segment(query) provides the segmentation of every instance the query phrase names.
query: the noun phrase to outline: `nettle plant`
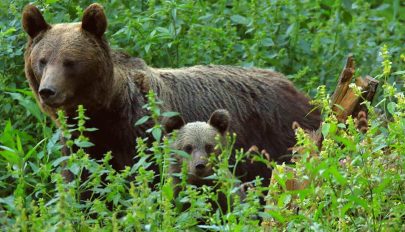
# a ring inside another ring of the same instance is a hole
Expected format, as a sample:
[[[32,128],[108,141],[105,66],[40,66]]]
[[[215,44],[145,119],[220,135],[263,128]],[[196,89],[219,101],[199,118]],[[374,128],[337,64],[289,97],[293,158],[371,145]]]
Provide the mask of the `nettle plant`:
[[[215,231],[229,230],[234,231],[259,229],[259,220],[257,215],[261,208],[257,191],[249,191],[244,202],[234,198],[227,212],[213,209],[213,205],[218,203],[218,192],[223,192],[229,202],[235,193],[237,180],[229,177],[229,169],[235,170],[228,162],[232,154],[235,137],[228,135],[226,146],[218,145],[222,154],[209,158],[215,165],[215,174],[209,177],[218,183],[214,186],[204,186],[200,188],[186,184],[187,172],[183,172],[181,184],[183,190],[177,199],[174,198],[174,188],[168,170],[174,152],[187,156],[185,152],[174,150],[169,147],[176,135],[163,137],[163,131],[159,121],[162,116],[168,117],[176,114],[172,112],[161,113],[154,92],[149,92],[148,97],[148,104],[144,106],[150,111],[150,115],[140,119],[137,125],[152,119],[155,124],[149,131],[152,142],[145,138],[137,138],[137,162],[132,166],[120,171],[115,171],[109,163],[112,157],[112,153],[107,153],[102,160],[93,160],[84,150],[93,145],[83,134],[97,129],[85,128],[85,122],[90,119],[85,116],[85,109],[80,105],[77,110],[77,125],[67,125],[65,115],[62,111],[58,112],[59,129],[48,142],[46,146],[50,153],[63,149],[68,150],[70,155],[65,157],[60,153],[55,157],[53,156],[41,166],[36,168],[31,164],[24,169],[28,164],[23,159],[21,164],[8,168],[14,174],[10,177],[18,183],[13,187],[14,193],[8,197],[0,199],[0,215],[5,216],[0,219],[2,229],[9,230],[36,231],[49,230],[66,231],[89,230],[138,231],[171,231],[203,228]],[[246,154],[239,151],[236,155],[238,162],[242,162]],[[22,155],[26,157],[36,153],[35,148]],[[158,173],[150,169],[154,164],[159,169]],[[63,146],[57,141],[63,137]],[[185,204],[189,205],[187,209],[182,208]],[[72,181],[65,181],[68,176]]]
[[[391,72],[389,57],[387,47],[382,47],[383,73],[377,77],[382,85],[382,93],[376,106],[371,106],[370,102],[363,102],[368,111],[368,129],[364,134],[357,129],[355,120],[350,116],[345,123],[339,123],[331,109],[329,99],[325,86],[320,86],[314,102],[323,109],[324,119],[321,130],[324,139],[320,151],[308,134],[301,129],[297,131],[297,144],[300,148],[295,155],[299,157],[295,165],[296,174],[285,172],[282,167],[276,175],[276,186],[270,186],[270,191],[278,191],[279,194],[272,194],[269,198],[274,204],[266,206],[276,225],[287,230],[301,230],[309,228],[313,230],[368,230],[379,231],[392,230],[397,231],[404,229],[405,206],[404,201],[405,171],[405,144],[405,98],[402,90],[405,86],[403,82],[397,84],[395,80],[403,80],[405,71]],[[289,191],[285,187],[286,181],[296,177],[300,181],[308,181],[309,185],[305,189]],[[392,84],[387,83],[389,79],[394,80]],[[361,89],[357,89],[357,94],[361,94]],[[283,191],[279,191],[278,186],[282,186]]]
[[[216,148],[222,152],[218,155],[211,155],[210,161],[214,166],[215,173],[207,178],[212,179],[216,184],[212,186],[203,186],[199,188],[187,183],[188,176],[186,162],[182,162],[181,181],[179,184],[182,190],[175,199],[173,181],[169,173],[169,164],[174,161],[174,153],[188,159],[190,155],[183,151],[171,149],[171,145],[176,138],[176,132],[170,135],[162,137],[163,130],[159,122],[162,117],[170,117],[178,114],[174,112],[167,112],[161,113],[159,106],[162,103],[156,100],[156,96],[152,91],[148,93],[148,102],[145,106],[152,114],[139,119],[136,125],[144,123],[148,120],[153,120],[155,125],[147,131],[152,134],[154,141],[149,149],[138,150],[138,156],[140,151],[144,154],[149,152],[152,158],[159,167],[160,179],[159,183],[149,190],[160,196],[158,200],[155,204],[161,217],[160,222],[152,221],[142,225],[151,225],[152,230],[163,229],[166,231],[191,228],[202,228],[217,231],[229,230],[234,231],[250,229],[259,229],[259,222],[258,217],[252,217],[252,215],[256,215],[260,209],[259,196],[256,192],[248,193],[246,198],[243,202],[235,196],[240,187],[239,182],[234,176],[236,170],[235,165],[229,164],[230,157],[234,154],[233,145],[235,141],[235,135],[227,135],[225,146],[221,144],[217,138],[218,143]],[[224,213],[218,208],[219,202],[218,193],[224,194],[228,203],[228,210]],[[236,162],[243,162],[247,155],[241,151],[235,151]],[[232,170],[233,177],[230,177],[229,170]],[[147,148],[146,144],[140,147]]]
[[[247,191],[244,201],[234,200],[226,212],[212,210],[220,190],[229,200],[235,192],[237,180],[228,177],[229,171],[234,172],[234,167],[227,162],[232,154],[238,162],[244,162],[249,153],[233,149],[235,135],[228,135],[226,145],[217,144],[222,153],[209,159],[215,166],[215,174],[209,177],[216,181],[217,185],[198,188],[187,183],[186,169],[182,174],[182,191],[175,200],[171,176],[167,172],[174,153],[187,156],[184,152],[171,149],[171,144],[177,135],[165,136],[159,121],[162,116],[168,117],[176,114],[171,112],[161,113],[154,92],[149,93],[146,108],[150,111],[150,115],[140,119],[136,125],[151,120],[156,124],[148,130],[151,141],[145,138],[137,138],[137,164],[120,171],[114,170],[110,164],[111,154],[107,153],[102,160],[97,161],[89,158],[84,149],[92,145],[82,133],[96,129],[84,127],[87,119],[83,106],[78,108],[77,125],[67,125],[64,113],[59,111],[60,128],[50,139],[41,141],[28,151],[19,145],[19,131],[13,131],[9,122],[1,137],[3,157],[9,157],[8,174],[1,181],[2,185],[10,183],[7,196],[0,199],[1,230],[41,231],[45,230],[72,231],[82,230],[145,231],[207,230],[214,231],[258,231],[262,229],[260,221],[273,220],[273,230],[372,230],[403,229],[405,176],[404,172],[405,136],[405,98],[400,86],[384,81],[394,76],[403,75],[404,71],[390,72],[385,61],[384,72],[378,78],[383,82],[382,93],[377,106],[384,106],[380,111],[369,102],[364,102],[368,110],[368,130],[363,134],[356,128],[355,120],[349,117],[345,123],[339,123],[332,112],[325,86],[320,86],[314,102],[323,109],[325,117],[321,130],[324,138],[321,150],[317,150],[312,139],[303,130],[297,129],[297,145],[301,148],[294,155],[299,157],[295,164],[296,176],[288,172],[261,156],[254,156],[255,160],[262,161],[278,169],[274,184],[270,186],[260,186],[260,180],[255,181]],[[291,191],[286,189],[286,180],[297,177],[310,183],[304,189]],[[62,156],[59,151],[62,147],[58,141],[60,137],[64,138],[65,149],[70,150],[70,156]],[[259,198],[263,196],[263,189],[272,192],[267,197],[267,205],[261,206]],[[72,182],[66,182],[62,174],[68,170],[73,174]],[[156,165],[158,172],[149,169],[152,165]],[[91,196],[85,200],[81,196],[87,194]],[[75,138],[72,133],[79,134]],[[80,178],[84,174],[86,179]]]

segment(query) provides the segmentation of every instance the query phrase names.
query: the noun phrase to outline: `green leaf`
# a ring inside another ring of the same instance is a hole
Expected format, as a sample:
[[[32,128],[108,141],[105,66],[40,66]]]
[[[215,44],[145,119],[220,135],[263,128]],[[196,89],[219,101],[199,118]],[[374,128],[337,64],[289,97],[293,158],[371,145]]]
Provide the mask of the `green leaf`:
[[[352,195],[348,198],[351,200],[358,205],[359,205],[365,209],[367,210],[369,208],[368,203],[367,201],[363,199],[358,197],[359,196]]]
[[[344,218],[347,211],[348,210],[353,206],[353,202],[350,202],[346,204],[342,207],[340,214],[341,212],[341,217]]]
[[[73,163],[69,168],[70,171],[75,175],[79,174],[80,168],[80,167],[77,163]]]
[[[162,133],[162,132],[161,128],[156,127],[152,129],[152,134],[154,138],[156,141],[160,141]]]
[[[344,7],[348,10],[350,10],[352,7],[352,0],[342,0]]]
[[[270,38],[265,38],[264,40],[263,38],[262,45],[266,47],[270,47],[274,46],[274,41]]]
[[[10,164],[15,165],[19,165],[21,163],[21,159],[18,154],[17,152],[10,148],[3,146],[0,145],[0,149],[3,149],[3,151],[0,151],[0,155],[4,157]]]
[[[334,166],[330,168],[329,171],[332,174],[339,184],[344,185],[347,183],[346,179],[342,176],[335,166]]]
[[[391,183],[391,179],[384,179],[374,190],[375,193],[378,194],[379,194],[385,190],[387,186]]]
[[[24,154],[24,152],[21,141],[20,137],[17,133],[16,140],[17,149],[18,153],[23,154]]]
[[[233,15],[230,17],[231,21],[235,23],[235,24],[239,24],[246,25],[249,23],[249,20],[246,18],[242,16],[237,14],[238,15]]]
[[[186,152],[182,150],[173,150],[173,152],[174,152],[180,156],[187,159],[190,158],[190,154],[189,154]]]
[[[86,148],[94,146],[94,144],[88,141],[81,141],[77,139],[74,141],[74,143],[75,145],[81,148]]]
[[[45,140],[46,142],[46,138],[43,139],[32,148],[31,148],[25,156],[24,159],[24,161],[27,161],[36,150]]]
[[[388,146],[387,145],[386,143],[383,143],[379,145],[372,150],[372,153],[374,153]]]
[[[286,193],[282,193],[279,197],[277,203],[278,207],[280,207],[281,208],[286,206],[286,204],[288,204],[291,199],[291,195]]]
[[[177,112],[165,112],[161,115],[164,117],[171,117],[179,115],[179,113]]]
[[[329,135],[330,128],[330,124],[328,123],[323,123],[322,126],[322,133],[323,137],[327,137],[328,133]]]
[[[346,129],[346,125],[343,123],[339,123],[337,126],[337,127],[342,129]]]
[[[174,194],[173,187],[171,185],[166,183],[167,184],[164,184],[162,188],[163,193],[163,197],[164,195],[169,201],[173,200],[174,196]]]
[[[61,132],[60,130],[57,130],[52,136],[49,140],[47,144],[46,149],[47,153],[50,154],[58,150],[62,150],[60,149],[64,146],[59,144],[58,145],[59,138],[60,140]]]
[[[292,33],[293,29],[294,31],[295,23],[291,24],[287,29],[286,32],[286,36],[288,36]]]
[[[55,167],[59,166],[61,162],[62,163],[64,161],[69,159],[71,157],[67,156],[63,156],[57,159],[52,162],[52,166]]]
[[[32,96],[24,97],[21,93],[9,92],[5,92],[10,95],[13,99],[18,101],[20,105],[21,105],[36,118],[37,118],[38,121],[43,121],[43,117],[44,117],[35,101],[34,101]]]
[[[149,53],[150,48],[152,44],[151,43],[147,43],[149,44],[146,44],[144,48],[146,53]]]
[[[335,141],[343,143],[344,145],[348,147],[351,151],[355,151],[356,149],[356,143],[355,145],[354,141],[350,140],[347,138],[339,136],[334,136],[333,138]]]
[[[396,107],[396,103],[394,102],[390,102],[387,104],[387,108],[388,112],[392,115],[395,115],[396,111],[395,113]]]
[[[393,75],[404,75],[405,74],[405,70],[401,70],[403,71],[398,71],[391,74]]]
[[[138,120],[137,121],[135,124],[135,126],[138,126],[145,123],[147,120],[148,122],[149,116],[144,116]]]
[[[270,210],[272,211],[268,211],[268,212],[271,216],[272,217],[276,220],[282,223],[286,221],[285,220],[284,216],[283,216],[278,212],[274,210]]]

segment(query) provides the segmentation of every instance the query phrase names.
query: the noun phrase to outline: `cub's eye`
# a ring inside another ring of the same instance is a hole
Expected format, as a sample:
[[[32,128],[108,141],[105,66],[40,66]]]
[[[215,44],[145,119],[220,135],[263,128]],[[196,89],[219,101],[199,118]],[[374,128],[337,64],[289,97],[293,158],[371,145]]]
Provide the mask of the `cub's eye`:
[[[67,59],[63,61],[63,66],[69,68],[69,67],[73,67],[75,64],[75,62],[73,60]]]
[[[192,145],[188,145],[184,146],[183,150],[188,153],[190,154],[191,153],[193,149]]]
[[[214,145],[210,144],[206,144],[205,147],[205,149],[207,153],[208,154],[212,153],[214,150]]]
[[[44,66],[46,66],[47,62],[48,61],[44,58],[42,58],[39,60],[39,64],[42,69]]]

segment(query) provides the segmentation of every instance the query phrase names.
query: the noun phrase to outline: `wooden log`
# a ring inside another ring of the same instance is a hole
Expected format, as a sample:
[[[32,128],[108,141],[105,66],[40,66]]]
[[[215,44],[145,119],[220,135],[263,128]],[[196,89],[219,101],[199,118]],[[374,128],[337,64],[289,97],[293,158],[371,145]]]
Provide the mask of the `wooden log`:
[[[357,118],[360,111],[367,113],[366,107],[360,104],[364,101],[362,100],[372,101],[373,98],[376,92],[377,87],[379,82],[370,76],[366,76],[366,78],[364,79],[360,77],[356,78],[355,82],[356,86],[361,87],[363,94],[360,96],[356,95],[352,89],[348,89],[343,97],[338,104],[334,104],[337,108],[335,111],[337,119],[341,122],[345,122],[348,116],[352,115],[353,118]]]
[[[360,101],[356,106],[352,113],[353,117],[357,117],[360,112],[361,111],[365,111],[363,112],[367,113],[367,109],[366,106],[361,104],[363,101],[367,101],[372,102],[375,94],[377,92],[378,84],[379,86],[379,81],[367,75],[363,80],[366,84],[365,83],[364,91],[362,95],[362,99]]]
[[[355,71],[355,66],[354,59],[352,54],[349,54],[345,66],[342,71],[339,77],[338,81],[337,86],[331,98],[331,103],[332,109],[334,109],[339,108],[334,104],[339,104],[345,95],[348,89],[349,89],[349,85],[351,81]]]
[[[348,116],[352,115],[353,111],[359,103],[361,96],[356,95],[353,89],[349,88],[339,103],[337,108],[335,111],[336,116],[340,123],[341,122],[345,122]],[[367,88],[367,82],[365,81],[360,77],[358,77],[355,82],[356,86],[360,87],[363,89]]]

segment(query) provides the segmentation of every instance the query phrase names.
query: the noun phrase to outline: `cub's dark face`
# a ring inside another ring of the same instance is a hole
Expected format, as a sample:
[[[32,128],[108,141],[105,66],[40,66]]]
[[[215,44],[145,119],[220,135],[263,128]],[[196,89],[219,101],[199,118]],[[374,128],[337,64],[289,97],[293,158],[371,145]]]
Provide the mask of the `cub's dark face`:
[[[23,16],[23,25],[24,29],[30,37],[25,57],[25,64],[26,74],[32,88],[36,94],[39,102],[43,108],[48,108],[52,109],[61,108],[67,110],[74,108],[79,104],[83,104],[86,106],[96,106],[103,103],[103,96],[108,95],[108,90],[111,86],[109,80],[112,80],[112,75],[113,69],[107,44],[103,37],[106,26],[106,21],[104,13],[100,5],[92,5],[88,7],[84,13],[83,19],[81,23],[60,24],[50,25],[46,23],[38,9],[33,6],[29,5],[24,9]]]

